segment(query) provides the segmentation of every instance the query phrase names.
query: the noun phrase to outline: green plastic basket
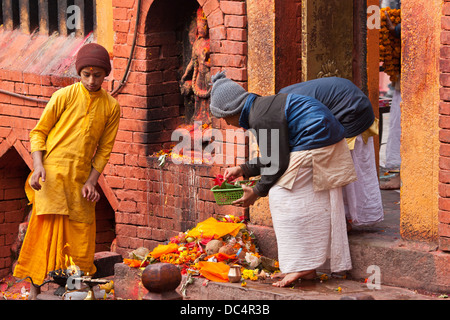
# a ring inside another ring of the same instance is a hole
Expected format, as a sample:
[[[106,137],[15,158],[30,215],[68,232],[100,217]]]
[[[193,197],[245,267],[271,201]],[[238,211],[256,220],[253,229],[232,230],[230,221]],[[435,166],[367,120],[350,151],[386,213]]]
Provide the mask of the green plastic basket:
[[[210,190],[214,193],[215,200],[218,205],[228,205],[242,197],[244,192],[242,188],[218,189],[219,186],[215,186]],[[251,180],[243,180],[238,183],[243,184],[248,182]],[[254,184],[253,186],[250,187],[254,187]]]

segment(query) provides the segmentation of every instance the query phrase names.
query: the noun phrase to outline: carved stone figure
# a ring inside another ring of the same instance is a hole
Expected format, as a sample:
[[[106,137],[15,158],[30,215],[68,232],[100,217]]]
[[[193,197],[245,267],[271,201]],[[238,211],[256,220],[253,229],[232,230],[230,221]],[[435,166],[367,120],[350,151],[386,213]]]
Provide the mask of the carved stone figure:
[[[204,124],[210,124],[211,120],[209,108],[209,99],[211,90],[210,79],[210,69],[211,65],[210,58],[210,40],[208,36],[208,31],[207,20],[201,7],[197,11],[197,35],[192,47],[192,57],[181,79],[180,87],[181,89],[181,93],[186,96],[192,94],[193,94],[195,98],[194,111],[190,122],[200,121]]]

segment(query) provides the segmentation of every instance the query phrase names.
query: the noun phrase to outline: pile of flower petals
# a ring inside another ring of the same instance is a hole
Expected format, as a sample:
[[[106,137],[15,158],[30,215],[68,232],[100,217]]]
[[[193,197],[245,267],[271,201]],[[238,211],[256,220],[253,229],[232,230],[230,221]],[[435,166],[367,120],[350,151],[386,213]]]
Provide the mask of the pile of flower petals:
[[[261,265],[261,258],[256,247],[253,234],[248,230],[244,221],[244,217],[236,217],[228,214],[219,221],[212,217],[201,222],[194,228],[171,238],[167,244],[156,246],[143,260],[133,259],[124,259],[124,263],[134,268],[144,267],[150,264],[160,262],[170,263],[178,266],[183,274],[199,275],[213,281],[228,282],[228,273],[230,265],[240,264],[243,271],[247,269],[254,269]],[[213,240],[222,245],[221,249],[217,252],[206,252],[207,244]],[[250,280],[257,280],[253,278]]]

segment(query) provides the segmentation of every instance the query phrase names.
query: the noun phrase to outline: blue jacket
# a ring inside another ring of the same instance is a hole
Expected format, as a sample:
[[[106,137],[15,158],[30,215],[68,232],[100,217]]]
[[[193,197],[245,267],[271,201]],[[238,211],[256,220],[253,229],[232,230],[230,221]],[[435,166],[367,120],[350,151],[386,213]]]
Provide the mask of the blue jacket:
[[[245,176],[251,177],[262,174],[262,178],[253,190],[260,196],[265,196],[278,179],[282,176],[289,166],[290,152],[315,149],[335,144],[344,138],[344,129],[327,107],[314,98],[293,94],[279,94],[265,97],[261,97],[251,93],[246,101],[240,117],[240,126],[246,129],[253,129],[255,133],[262,156],[254,161],[250,161],[241,166]],[[261,135],[265,133],[261,130],[267,130],[268,145],[260,145]],[[264,174],[263,168],[272,167],[278,168],[274,174]],[[280,153],[275,157],[272,152],[275,143]],[[277,130],[275,136],[271,135],[273,129]]]
[[[375,117],[371,103],[367,96],[355,85],[349,80],[343,78],[333,77],[322,78],[299,83],[281,89],[279,93],[293,93],[308,96],[317,99],[330,109],[334,115],[345,128],[345,137],[348,138],[356,136],[360,134],[369,128],[373,124]]]

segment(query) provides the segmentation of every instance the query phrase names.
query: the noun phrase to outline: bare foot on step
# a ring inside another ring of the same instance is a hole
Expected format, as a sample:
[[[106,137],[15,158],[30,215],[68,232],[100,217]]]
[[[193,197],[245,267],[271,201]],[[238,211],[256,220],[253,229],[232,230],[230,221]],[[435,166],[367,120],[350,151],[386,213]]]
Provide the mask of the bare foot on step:
[[[274,277],[272,278],[278,278],[282,276],[284,276],[282,280],[279,281],[272,284],[273,286],[280,287],[286,287],[290,286],[295,282],[300,279],[310,280],[315,278],[317,275],[315,270],[308,270],[304,271],[296,272],[285,274],[281,274]]]

